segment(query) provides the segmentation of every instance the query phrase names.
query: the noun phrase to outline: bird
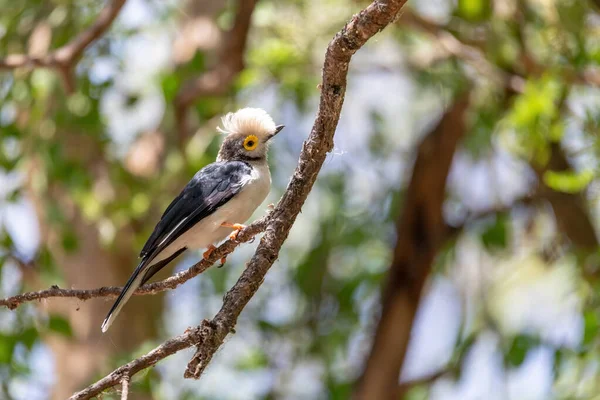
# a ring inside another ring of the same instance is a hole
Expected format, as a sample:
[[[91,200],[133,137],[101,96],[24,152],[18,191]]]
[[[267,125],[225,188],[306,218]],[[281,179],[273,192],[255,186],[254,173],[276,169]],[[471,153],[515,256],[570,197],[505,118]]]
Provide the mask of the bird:
[[[267,159],[267,154],[271,140],[283,129],[285,125],[276,125],[270,115],[261,108],[243,108],[235,112],[226,114],[222,119],[222,126],[216,129],[225,136],[215,161],[199,170],[166,209],[140,253],[140,262],[126,283],[102,324],[101,329],[103,333],[107,331],[122,308],[137,288],[144,284],[161,269],[187,250],[208,249],[202,254],[205,260],[216,249],[215,245],[229,235],[234,240],[246,222],[265,199],[270,191],[271,177]]]

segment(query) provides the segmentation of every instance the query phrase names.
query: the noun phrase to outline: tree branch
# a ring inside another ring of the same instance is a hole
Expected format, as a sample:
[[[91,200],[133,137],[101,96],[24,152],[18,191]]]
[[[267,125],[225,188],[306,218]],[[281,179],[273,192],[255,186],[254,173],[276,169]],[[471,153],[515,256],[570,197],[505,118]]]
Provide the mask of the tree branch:
[[[155,364],[162,359],[182,349],[197,346],[197,350],[188,367],[184,376],[198,378],[227,335],[233,330],[239,315],[260,286],[267,272],[278,257],[279,251],[304,203],[328,154],[333,149],[333,138],[345,96],[348,68],[352,56],[373,36],[384,28],[397,17],[406,0],[376,0],[353,18],[334,38],[327,48],[323,70],[320,101],[316,119],[310,134],[303,147],[296,170],[284,194],[272,214],[263,237],[255,253],[242,275],[232,289],[226,294],[222,308],[212,321],[203,321],[201,325],[184,334],[169,340],[149,353],[119,368],[104,378],[82,391],[73,395],[72,400],[88,399],[119,383],[123,376],[132,376],[136,373]]]
[[[447,232],[442,213],[447,178],[455,150],[465,131],[465,115],[468,108],[468,97],[466,95],[456,101],[444,115],[433,132],[426,137],[420,145],[407,194],[403,212],[397,223],[397,232],[398,238],[383,298],[383,310],[377,329],[371,353],[367,361],[365,370],[355,393],[355,399],[399,399],[398,382],[409,340],[414,318],[418,307],[423,287],[431,269],[432,264]]]
[[[132,377],[139,372],[154,365],[161,360],[179,351],[193,346],[201,340],[202,334],[202,328],[207,321],[203,321],[201,326],[192,329],[181,335],[168,340],[145,355],[134,360],[126,364],[115,370],[110,374],[92,385],[70,397],[69,400],[77,400],[90,399],[98,395],[105,390],[120,384],[122,380],[125,376]]]
[[[121,396],[121,400],[127,400],[128,398],[129,393],[130,379],[128,375],[125,375],[121,380],[122,389]]]
[[[442,51],[438,51],[434,56],[426,61],[427,65],[448,57],[453,56],[469,64],[483,75],[494,81],[504,85],[508,89],[516,93],[523,93],[527,77],[524,77],[506,72],[488,61],[485,55],[485,41],[466,42],[450,31],[448,27],[426,19],[411,11],[403,13],[402,24],[418,29],[431,35],[439,46]],[[587,66],[579,71],[571,66],[565,66],[559,71],[563,79],[570,84],[587,85],[596,87],[600,86],[600,69],[594,66]],[[548,69],[543,66],[537,65],[526,52],[528,76],[540,76]]]
[[[426,376],[405,382],[401,382],[398,387],[398,391],[401,396],[405,395],[408,391],[414,387],[422,385],[429,385],[431,384],[448,373],[447,367],[446,368]]]
[[[574,193],[566,193],[556,191],[546,185],[544,181],[544,174],[548,171],[557,171],[564,172],[573,170],[567,159],[559,143],[553,143],[550,147],[550,158],[547,164],[542,167],[533,165],[535,171],[539,181],[539,190],[542,197],[548,200],[552,207],[554,212],[558,227],[575,246],[589,253],[596,251],[600,244],[594,227],[590,218],[587,203],[584,192]]]
[[[541,201],[542,199],[540,195],[536,190],[521,197],[513,199],[510,204],[492,207],[491,208],[475,212],[468,213],[465,218],[456,225],[447,225],[446,235],[445,240],[452,240],[461,233],[471,224],[486,218],[509,212],[517,206],[531,206]]]
[[[187,118],[189,108],[195,100],[203,96],[220,95],[226,93],[237,74],[244,69],[244,56],[251,19],[257,0],[238,0],[238,7],[233,26],[226,34],[217,62],[212,68],[193,80],[185,82],[179,91],[174,101],[175,118],[179,135],[180,144],[189,136],[189,130]]]
[[[118,15],[127,0],[111,0],[98,16],[95,22],[86,30],[82,32],[67,44],[46,55],[37,57],[23,54],[17,54],[9,55],[0,60],[0,70],[7,70],[25,67],[36,67],[53,68],[59,71],[65,79],[66,88],[68,92],[74,91],[75,87],[72,76],[73,69],[87,47],[104,34]]]
[[[146,284],[136,290],[133,295],[145,295],[154,294],[171,289],[175,288],[207,270],[211,266],[217,261],[231,253],[239,244],[250,241],[258,234],[264,231],[267,225],[269,218],[268,214],[241,230],[235,240],[229,239],[212,252],[208,259],[204,259],[187,269],[159,282]],[[76,298],[82,300],[88,300],[92,298],[114,298],[118,296],[122,290],[122,287],[103,287],[95,289],[62,289],[55,285],[48,289],[34,292],[28,292],[4,299],[0,299],[0,306],[4,306],[10,309],[14,309],[23,303],[47,298],[60,297],[67,297]]]

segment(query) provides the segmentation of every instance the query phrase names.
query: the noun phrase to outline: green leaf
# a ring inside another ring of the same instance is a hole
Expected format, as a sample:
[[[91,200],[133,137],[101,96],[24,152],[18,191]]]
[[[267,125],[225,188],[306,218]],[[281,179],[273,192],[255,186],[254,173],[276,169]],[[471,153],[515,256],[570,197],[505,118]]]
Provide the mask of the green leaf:
[[[507,220],[506,216],[500,215],[496,218],[495,223],[487,228],[482,234],[481,237],[482,242],[485,247],[491,250],[505,249],[507,244]]]
[[[491,13],[491,0],[459,0],[456,11],[457,15],[466,20],[474,22],[480,22],[486,20],[490,17]]]
[[[585,170],[580,172],[572,171],[546,171],[543,177],[544,183],[549,187],[557,191],[568,193],[578,193],[587,187],[594,177],[593,171],[589,170]]]
[[[62,246],[65,251],[69,253],[75,252],[77,250],[78,246],[78,239],[75,233],[71,230],[67,230],[63,233],[62,240]]]
[[[267,366],[269,362],[267,355],[259,349],[253,349],[247,356],[238,361],[236,367],[241,370],[254,370],[263,368]]]
[[[591,344],[595,340],[598,335],[599,330],[600,326],[600,320],[597,311],[593,310],[589,310],[584,313],[584,335],[583,344],[586,345]]]
[[[512,343],[508,351],[505,355],[505,359],[508,364],[512,366],[518,366],[522,364],[529,350],[539,345],[540,342],[539,339],[531,336],[523,335],[519,335],[514,338]]]
[[[565,359],[565,350],[563,349],[558,349],[555,351],[554,358],[553,367],[553,371],[556,377],[560,373],[560,369],[562,364]]]
[[[561,23],[561,27],[571,32],[576,33],[582,32],[586,25],[585,21],[587,12],[585,2],[581,1],[556,1],[557,15]]]
[[[10,364],[12,359],[13,351],[16,344],[15,336],[9,336],[0,334],[0,365],[5,364]]]
[[[49,331],[57,333],[66,337],[72,337],[73,335],[72,329],[70,324],[68,320],[61,316],[55,315],[51,315],[49,320],[48,327]]]
[[[37,264],[40,268],[40,274],[43,281],[49,284],[63,285],[64,281],[60,269],[56,265],[54,261],[53,257],[47,247],[43,246],[38,252],[37,258]]]
[[[180,81],[178,75],[174,73],[167,74],[162,78],[161,85],[162,89],[165,99],[168,103],[172,102],[175,98],[179,89],[180,85]]]
[[[309,297],[316,297],[320,293],[323,277],[326,269],[325,266],[331,250],[330,244],[321,238],[317,245],[313,248],[299,264],[296,270],[295,280],[300,290]]]
[[[415,386],[410,388],[404,398],[407,400],[420,400],[429,398],[429,387],[426,385],[417,385]]]
[[[332,400],[343,400],[348,399],[352,397],[352,393],[354,386],[353,382],[339,382],[335,380],[331,379],[328,381],[329,397]]]
[[[141,393],[149,395],[153,394],[153,389],[159,381],[160,377],[156,369],[150,368],[151,369],[146,369],[144,373],[138,375],[136,380],[133,383],[133,390],[137,393]],[[151,398],[153,396],[146,396]]]
[[[0,247],[6,249],[12,249],[14,244],[14,243],[10,235],[6,232],[2,232],[1,234],[0,232]]]
[[[39,334],[38,330],[32,327],[26,329],[18,335],[18,341],[22,343],[29,349],[31,349],[35,343],[39,338]]]

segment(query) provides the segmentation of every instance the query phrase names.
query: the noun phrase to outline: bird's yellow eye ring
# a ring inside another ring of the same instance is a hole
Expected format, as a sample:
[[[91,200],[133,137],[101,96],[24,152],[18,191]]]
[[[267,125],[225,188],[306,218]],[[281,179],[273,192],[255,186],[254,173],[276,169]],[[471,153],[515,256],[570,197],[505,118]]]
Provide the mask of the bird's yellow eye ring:
[[[255,149],[258,145],[258,137],[254,135],[250,135],[245,138],[245,139],[243,143],[244,148],[249,151],[251,151]]]

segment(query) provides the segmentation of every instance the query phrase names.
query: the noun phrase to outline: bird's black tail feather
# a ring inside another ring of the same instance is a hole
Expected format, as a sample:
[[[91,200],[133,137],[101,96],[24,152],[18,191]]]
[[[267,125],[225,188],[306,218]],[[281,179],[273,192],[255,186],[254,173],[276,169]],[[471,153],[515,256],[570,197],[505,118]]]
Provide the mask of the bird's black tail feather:
[[[142,259],[142,260],[129,279],[110,310],[102,324],[101,327],[102,332],[106,332],[122,308],[134,292],[140,286],[145,275],[147,263],[148,259]]]
[[[183,247],[167,258],[153,264],[149,265],[151,261],[150,257],[144,257],[129,279],[115,302],[111,308],[101,327],[102,332],[106,332],[122,308],[137,288],[145,283],[162,268],[168,264],[187,249]]]

